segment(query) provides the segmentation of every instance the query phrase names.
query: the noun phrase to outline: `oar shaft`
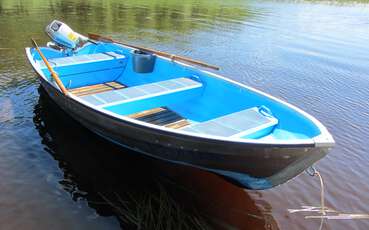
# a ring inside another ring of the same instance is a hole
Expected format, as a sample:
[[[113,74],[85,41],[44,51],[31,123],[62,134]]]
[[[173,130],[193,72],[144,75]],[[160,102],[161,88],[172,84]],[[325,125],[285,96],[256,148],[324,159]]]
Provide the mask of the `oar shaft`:
[[[137,49],[138,49],[156,54],[164,57],[169,58],[172,60],[176,60],[183,61],[201,66],[209,68],[216,70],[219,70],[220,68],[216,66],[212,65],[199,61],[191,59],[186,57],[174,55],[172,54],[152,49],[139,46],[127,44],[122,42],[116,41],[108,37],[103,36],[96,34],[88,33],[88,37],[95,40],[105,41],[106,42],[111,42],[123,45]]]
[[[47,67],[51,74],[51,75],[63,93],[63,94],[68,95],[68,91],[65,87],[57,74],[50,65],[46,58],[41,51],[38,46],[35,40],[31,38],[31,42],[32,41],[34,45],[36,50],[37,50],[43,61]]]

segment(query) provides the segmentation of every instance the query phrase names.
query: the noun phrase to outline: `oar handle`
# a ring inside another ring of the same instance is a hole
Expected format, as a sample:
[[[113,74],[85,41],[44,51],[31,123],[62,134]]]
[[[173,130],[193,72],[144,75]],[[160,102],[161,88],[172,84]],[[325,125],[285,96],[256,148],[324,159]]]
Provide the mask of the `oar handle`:
[[[88,33],[88,37],[91,39],[99,41],[116,43],[119,44],[127,46],[133,48],[138,49],[156,54],[157,55],[172,59],[173,60],[178,60],[183,61],[194,64],[204,67],[209,68],[216,70],[219,70],[220,68],[216,66],[212,65],[199,61],[188,58],[187,57],[179,56],[164,52],[152,49],[139,46],[127,44],[122,42],[116,41],[111,38],[96,34],[90,33]]]
[[[38,46],[35,40],[31,38],[31,40],[35,48],[41,57],[43,61],[47,67],[51,74],[51,75],[63,93],[63,94],[68,95],[68,91],[65,87],[57,74],[50,65],[46,58],[41,51]]]

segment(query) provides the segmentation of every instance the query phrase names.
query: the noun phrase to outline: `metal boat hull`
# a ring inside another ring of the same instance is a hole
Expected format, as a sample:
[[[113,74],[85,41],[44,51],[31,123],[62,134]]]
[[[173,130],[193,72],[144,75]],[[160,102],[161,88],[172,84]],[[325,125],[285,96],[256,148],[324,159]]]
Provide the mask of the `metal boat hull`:
[[[200,168],[215,173],[232,181],[242,187],[249,189],[267,189],[283,183],[296,176],[305,170],[309,166],[326,155],[329,151],[329,147],[322,146],[318,147],[313,144],[279,145],[265,144],[255,143],[257,144],[217,140],[178,134],[140,125],[127,121],[122,120],[100,112],[68,97],[64,95],[51,84],[40,76],[41,84],[53,101],[68,114],[88,129],[97,134],[110,141],[125,147],[158,159]]]

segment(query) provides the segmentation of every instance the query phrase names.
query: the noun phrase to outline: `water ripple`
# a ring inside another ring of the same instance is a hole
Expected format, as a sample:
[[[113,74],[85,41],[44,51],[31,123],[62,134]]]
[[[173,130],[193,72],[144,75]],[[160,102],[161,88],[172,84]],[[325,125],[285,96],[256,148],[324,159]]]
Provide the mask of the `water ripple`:
[[[104,217],[112,213],[92,203],[95,199],[87,181],[81,180],[73,170],[88,161],[92,171],[100,168],[96,177],[103,175],[105,170],[96,166],[96,159],[89,157],[90,152],[74,151],[70,138],[79,143],[88,143],[84,136],[91,138],[89,134],[68,122],[61,128],[48,128],[39,105],[38,80],[25,60],[24,47],[29,45],[29,37],[37,37],[41,44],[48,40],[41,32],[51,18],[61,18],[81,33],[96,32],[112,36],[116,39],[202,60],[222,67],[221,73],[235,80],[263,90],[298,106],[315,116],[325,124],[335,137],[337,144],[333,151],[317,165],[324,177],[327,185],[327,203],[330,207],[350,212],[369,212],[367,201],[369,197],[365,191],[369,189],[368,170],[369,106],[368,55],[369,51],[368,4],[339,1],[208,1],[162,1],[67,1],[54,0],[50,1],[0,1],[0,8],[0,112],[0,174],[4,177],[0,182],[1,193],[0,202],[5,209],[0,210],[0,222],[14,229],[32,228],[55,229],[55,220],[61,228],[119,228],[116,221]],[[303,174],[285,184],[270,191],[255,193],[251,196],[264,212],[274,217],[282,229],[314,229],[319,227],[319,222],[307,221],[301,216],[295,216],[287,213],[286,208],[295,208],[302,204],[318,204],[319,182]],[[366,229],[368,225],[365,221],[330,222],[323,225],[327,229]],[[80,135],[73,138],[64,137],[73,126]],[[58,123],[58,117],[47,124]],[[44,216],[42,223],[34,221]],[[53,216],[62,217],[58,222]],[[106,147],[110,150],[114,152],[114,147]],[[78,154],[83,154],[82,158],[78,159]],[[221,193],[221,190],[210,193]],[[105,159],[97,157],[101,162]]]

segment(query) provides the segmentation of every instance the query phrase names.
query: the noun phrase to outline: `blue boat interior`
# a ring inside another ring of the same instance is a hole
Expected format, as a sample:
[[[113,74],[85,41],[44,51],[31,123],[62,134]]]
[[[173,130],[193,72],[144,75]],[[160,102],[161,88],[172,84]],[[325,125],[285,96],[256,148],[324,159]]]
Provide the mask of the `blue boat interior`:
[[[320,134],[320,129],[309,119],[302,114],[283,103],[277,101],[246,87],[227,81],[195,68],[182,65],[167,59],[157,57],[154,62],[152,71],[144,72],[137,71],[134,60],[132,49],[111,43],[100,42],[96,44],[88,43],[71,54],[47,47],[41,47],[42,51],[68,90],[92,107],[104,110],[114,114],[126,116],[145,122],[198,135],[208,135],[228,138],[278,140],[310,139]],[[49,72],[36,50],[32,48],[31,52],[34,61],[38,63],[41,70],[49,81],[53,81]]]

